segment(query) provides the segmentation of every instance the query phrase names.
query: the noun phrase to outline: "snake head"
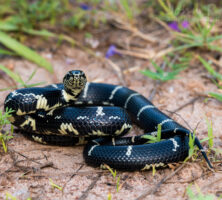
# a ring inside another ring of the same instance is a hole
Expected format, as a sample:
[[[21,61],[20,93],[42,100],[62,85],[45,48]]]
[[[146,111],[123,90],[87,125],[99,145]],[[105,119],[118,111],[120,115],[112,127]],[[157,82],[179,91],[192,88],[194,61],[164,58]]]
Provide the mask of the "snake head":
[[[87,81],[87,80],[86,76],[84,72],[80,70],[71,70],[73,71],[69,71],[64,77],[63,82],[65,91],[70,94],[74,96],[78,96],[84,88]]]

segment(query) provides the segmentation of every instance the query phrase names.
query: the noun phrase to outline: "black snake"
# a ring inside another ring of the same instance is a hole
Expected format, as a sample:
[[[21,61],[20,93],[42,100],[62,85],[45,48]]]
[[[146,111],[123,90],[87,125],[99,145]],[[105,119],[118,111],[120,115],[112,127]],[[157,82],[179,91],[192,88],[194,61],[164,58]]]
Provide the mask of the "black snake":
[[[63,84],[54,84],[44,87],[25,88],[16,90],[10,93],[6,98],[5,103],[5,107],[14,111],[10,119],[11,123],[21,129],[23,134],[38,142],[46,144],[67,145],[82,144],[87,143],[84,150],[84,156],[86,163],[95,166],[103,166],[106,164],[116,169],[131,170],[148,169],[153,166],[161,167],[167,164],[182,161],[188,156],[189,148],[189,139],[190,131],[179,124],[157,109],[153,104],[140,94],[123,86],[99,83],[94,83],[86,82],[86,75],[81,71],[75,70],[67,73],[63,80]],[[127,133],[132,127],[131,120],[144,130],[146,135],[156,136],[158,123],[162,126],[161,137],[162,141],[156,143],[148,144],[143,135],[131,137],[120,137]],[[201,151],[209,166],[212,167],[198,139],[195,137],[195,143]]]

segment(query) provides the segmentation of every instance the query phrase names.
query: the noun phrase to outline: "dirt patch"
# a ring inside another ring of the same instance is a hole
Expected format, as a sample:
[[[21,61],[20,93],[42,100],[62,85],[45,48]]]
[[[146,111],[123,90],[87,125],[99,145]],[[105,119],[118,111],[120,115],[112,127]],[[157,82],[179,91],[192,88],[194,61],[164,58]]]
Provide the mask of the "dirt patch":
[[[63,147],[43,145],[28,140],[21,135],[15,133],[13,139],[8,143],[9,149],[9,153],[5,154],[1,152],[0,163],[0,198],[5,198],[6,191],[22,200],[30,197],[34,200],[43,199],[53,200],[60,199],[107,199],[109,193],[113,199],[135,199],[156,186],[161,180],[173,172],[173,168],[159,169],[153,177],[152,171],[140,172],[117,172],[117,176],[120,176],[120,190],[116,192],[116,183],[112,176],[109,172],[87,166],[84,162],[82,154],[83,147]],[[122,84],[115,70],[109,65],[105,64],[90,56],[83,51],[76,48],[71,48],[64,45],[55,53],[48,51],[41,52],[41,55],[47,58],[52,64],[55,71],[53,75],[48,73],[44,70],[39,68],[31,83],[45,81],[49,84],[61,81],[64,75],[68,70],[77,69],[83,70],[87,75],[89,81],[103,82],[115,84]],[[218,172],[212,172],[206,167],[206,163],[202,160],[201,162],[194,162],[185,164],[181,170],[160,186],[155,194],[150,194],[143,199],[155,199],[159,200],[172,199],[186,199],[186,189],[190,183],[195,182],[204,193],[208,193],[215,194],[222,191],[222,174]],[[171,114],[167,111],[173,111],[193,99],[197,92],[202,93],[216,90],[215,86],[200,76],[206,72],[194,67],[181,73],[178,79],[164,83],[157,87],[157,92],[152,102],[166,114]],[[197,127],[197,136],[201,139],[207,137],[207,128],[205,116],[212,120],[214,130],[214,146],[221,149],[222,145],[221,139],[222,109],[222,105],[215,100],[210,99],[207,101],[201,98],[192,104],[178,111],[176,115],[172,115],[173,118],[186,127],[185,120],[193,130]],[[148,97],[156,82],[147,78],[137,71],[133,71],[124,75],[126,86],[139,92]],[[8,65],[13,65],[14,71],[21,74],[25,81],[37,66],[24,60],[7,58],[1,60],[1,64]],[[148,63],[143,60],[138,60],[131,62],[132,58],[121,56],[117,56],[113,58],[116,64],[123,69],[138,66],[144,68]],[[13,85],[5,74],[1,74],[0,81],[1,89]],[[2,110],[4,100],[9,91],[1,92],[0,103]],[[56,184],[62,187],[63,191],[52,187],[50,184],[50,179]],[[129,134],[133,135],[138,134],[138,129],[136,128]]]

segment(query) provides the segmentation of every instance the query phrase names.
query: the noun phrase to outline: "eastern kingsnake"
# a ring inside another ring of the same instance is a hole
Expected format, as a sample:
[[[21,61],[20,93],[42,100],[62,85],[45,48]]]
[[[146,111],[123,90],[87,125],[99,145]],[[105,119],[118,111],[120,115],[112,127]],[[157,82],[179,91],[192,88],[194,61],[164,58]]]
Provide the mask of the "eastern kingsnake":
[[[94,83],[86,82],[86,76],[82,71],[76,70],[67,73],[63,80],[63,84],[55,84],[44,87],[38,87],[19,89],[12,92],[6,97],[5,104],[5,108],[12,109],[13,113],[10,119],[11,123],[21,129],[23,134],[38,142],[46,144],[67,145],[81,144],[88,142],[84,150],[84,156],[86,163],[95,166],[103,166],[104,163],[116,169],[131,170],[148,169],[152,166],[159,167],[171,163],[182,161],[188,156],[189,148],[189,139],[190,131],[171,119],[156,108],[153,104],[140,94],[123,86],[99,83]],[[120,137],[128,132],[131,128],[131,124],[130,119],[145,131],[145,135],[149,135],[156,136],[158,124],[161,124],[162,130],[161,135],[162,141],[156,143],[148,144],[143,135],[131,137]],[[195,137],[195,143],[201,151],[209,166],[212,167],[198,139]]]

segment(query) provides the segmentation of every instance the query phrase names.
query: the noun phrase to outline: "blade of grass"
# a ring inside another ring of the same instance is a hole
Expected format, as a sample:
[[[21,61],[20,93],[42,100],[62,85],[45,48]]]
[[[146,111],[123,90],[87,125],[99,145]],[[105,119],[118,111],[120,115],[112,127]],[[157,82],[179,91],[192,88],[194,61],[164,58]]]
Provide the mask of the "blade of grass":
[[[52,68],[51,64],[38,54],[27,47],[20,43],[3,32],[0,31],[0,43],[4,44],[5,46],[14,51],[19,55],[26,58],[27,59],[37,64],[42,67],[43,67],[49,71],[49,72],[53,72],[53,68]]]
[[[222,48],[220,46],[212,45],[209,44],[208,47],[210,50],[222,52]]]
[[[200,56],[198,54],[198,58],[203,65],[210,74],[219,80],[222,81],[222,75],[216,72],[208,62]]]
[[[174,52],[183,50],[187,49],[201,46],[203,44],[198,43],[194,43],[192,44],[187,44],[179,46],[173,49],[172,52]]]
[[[3,91],[11,90],[12,89],[16,89],[18,87],[16,86],[11,86],[13,87],[9,87],[1,89],[0,88],[0,92]]]
[[[222,94],[211,92],[209,93],[208,94],[208,95],[220,101],[222,101]]]
[[[150,135],[143,135],[142,138],[149,140],[147,143],[156,143],[157,141],[157,137]]]
[[[160,142],[161,140],[161,124],[158,124],[157,137],[157,141]]]
[[[206,121],[208,129],[208,139],[209,137],[208,144],[210,149],[214,148],[213,147],[213,130],[212,121],[209,121],[207,117],[206,120]]]
[[[28,29],[27,29],[22,30],[26,33],[33,35],[41,36],[48,37],[56,37],[56,34],[53,33],[43,29],[44,30],[40,30]]]
[[[206,137],[208,138],[205,138],[201,140],[200,139],[200,143],[202,143],[210,140],[212,138]]]
[[[120,2],[123,7],[126,14],[129,19],[132,19],[133,18],[133,14],[129,4],[129,1],[127,0],[121,0]]]
[[[17,55],[15,53],[2,49],[0,49],[0,54],[7,55]]]
[[[189,134],[189,153],[188,158],[191,158],[194,152],[195,142],[195,133],[191,134]]]
[[[5,31],[15,31],[19,28],[14,24],[13,24],[10,22],[6,20],[4,21],[0,21],[0,30]]]
[[[180,14],[183,8],[184,4],[186,0],[180,0],[182,1],[178,1],[178,3],[174,12],[174,15],[177,16]]]
[[[18,74],[17,74],[13,72],[9,69],[2,65],[0,65],[0,70],[4,71],[4,72],[16,82],[23,84],[23,82]]]
[[[168,7],[167,6],[164,2],[163,0],[158,0],[158,1],[160,5],[163,9],[168,15],[172,20],[175,20],[176,18],[172,10]]]
[[[212,42],[217,40],[222,39],[222,33],[221,35],[213,36],[214,37],[209,37],[207,38],[207,42]]]
[[[2,144],[3,149],[6,154],[7,152],[7,147],[3,138],[3,136],[1,132],[0,133],[0,141]]]
[[[30,88],[31,87],[35,87],[41,85],[46,84],[46,82],[38,82],[40,83],[28,84],[23,85],[25,84],[23,84],[16,86],[9,87],[1,89],[0,90],[1,91],[5,91],[18,88],[23,87]]]
[[[37,71],[37,69],[35,69],[31,74],[26,82],[27,83],[33,78]]]
[[[52,179],[50,177],[49,179],[49,184],[53,187],[51,188],[55,188],[61,191],[64,189],[60,186],[54,183]]]
[[[46,84],[46,82],[40,82],[38,83],[33,84],[29,84],[27,85],[26,83],[26,86],[27,88],[34,87],[41,85]]]

